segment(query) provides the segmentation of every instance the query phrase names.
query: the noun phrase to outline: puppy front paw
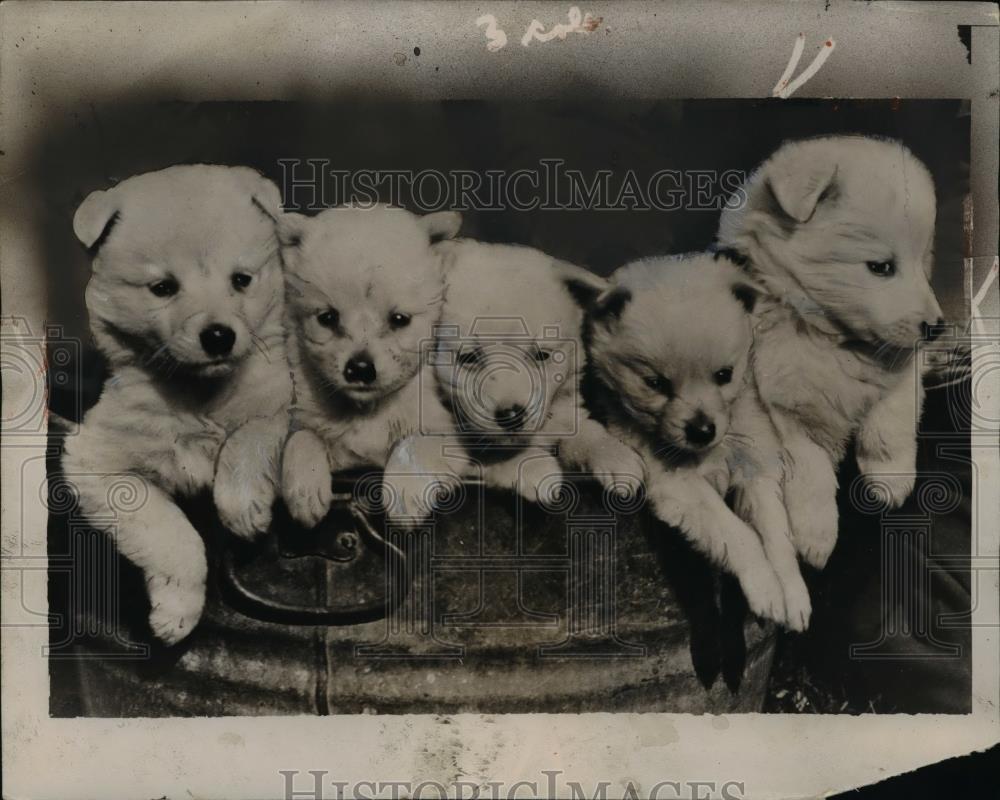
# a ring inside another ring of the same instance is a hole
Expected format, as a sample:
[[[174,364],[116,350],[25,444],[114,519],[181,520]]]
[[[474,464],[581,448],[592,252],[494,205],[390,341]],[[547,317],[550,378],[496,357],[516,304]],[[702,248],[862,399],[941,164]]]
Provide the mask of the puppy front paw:
[[[824,568],[836,545],[838,534],[839,515],[834,497],[799,498],[786,494],[787,509],[793,540],[796,550],[805,562],[818,569]]]
[[[386,474],[384,478],[385,513],[391,522],[398,523],[405,521],[418,522],[426,521],[436,509],[444,505],[451,505],[446,500],[462,492],[459,477],[445,473],[429,473]]]
[[[155,636],[168,646],[176,644],[188,636],[200,621],[205,601],[205,581],[180,581],[167,575],[157,574],[147,577],[147,584],[151,606],[149,625]]]
[[[216,476],[213,488],[213,498],[221,521],[230,531],[243,538],[252,539],[268,530],[272,517],[272,508],[276,495],[275,485],[267,475],[241,475],[237,470],[220,469]]]
[[[802,632],[808,628],[811,615],[811,599],[807,587],[799,574],[796,579],[783,581],[784,600],[786,616],[785,623],[786,627],[793,631]]]
[[[837,541],[837,518],[835,514],[831,519],[818,514],[814,519],[801,519],[793,526],[793,536],[796,549],[805,562],[818,569],[823,569],[834,549]]]
[[[176,465],[176,470],[164,487],[172,494],[194,495],[213,484],[215,473],[215,462],[217,452],[206,452],[201,448],[188,446],[188,442],[183,439],[178,443],[174,457]]]
[[[290,514],[295,521],[308,528],[313,528],[323,520],[329,511],[333,498],[331,474],[325,448],[319,439],[307,431],[298,431],[289,440],[283,453],[281,486],[282,496]]]
[[[857,459],[860,471],[866,483],[865,491],[872,499],[881,504],[888,510],[900,507],[907,499],[913,491],[916,475],[914,464],[910,461],[896,460],[888,461],[865,457],[859,454]]]
[[[561,496],[563,471],[558,461],[552,456],[547,454],[542,456],[528,458],[521,462],[517,474],[515,489],[520,495],[532,502],[547,507],[558,506]]]
[[[331,475],[327,472],[311,471],[299,476],[292,482],[286,483],[283,492],[285,502],[290,514],[295,521],[307,528],[316,527],[329,513],[333,498]]]
[[[784,592],[776,574],[769,566],[760,565],[756,568],[744,570],[738,577],[742,589],[750,609],[755,615],[781,624],[785,624],[787,617]]]
[[[592,457],[592,468],[594,476],[608,492],[612,492],[624,498],[635,498],[640,494],[643,488],[645,472],[645,465],[641,456],[630,447],[622,443],[605,447],[598,455]]]

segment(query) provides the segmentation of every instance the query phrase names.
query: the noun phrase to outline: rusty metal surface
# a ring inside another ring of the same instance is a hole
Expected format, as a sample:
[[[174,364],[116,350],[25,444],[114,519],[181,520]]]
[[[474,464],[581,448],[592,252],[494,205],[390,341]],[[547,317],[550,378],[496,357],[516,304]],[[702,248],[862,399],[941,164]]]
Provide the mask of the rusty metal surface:
[[[546,512],[511,495],[468,484],[460,504],[419,530],[395,529],[370,512],[374,530],[391,548],[358,534],[356,521],[341,507],[315,532],[297,530],[280,512],[276,526],[281,534],[229,560],[240,584],[287,607],[342,609],[360,605],[380,606],[387,616],[344,626],[265,621],[243,603],[223,568],[232,544],[204,503],[188,510],[206,536],[213,563],[205,618],[188,640],[170,651],[153,647],[145,657],[136,647],[150,642],[143,623],[147,606],[139,577],[119,560],[122,603],[117,617],[126,645],[102,634],[54,648],[51,709],[54,716],[130,716],[391,713],[658,711],[717,713],[760,710],[774,649],[774,630],[745,620],[741,600],[724,586],[720,596],[713,571],[671,531],[654,525],[642,510],[611,511],[596,489],[584,482],[559,513]],[[74,560],[79,579],[93,580],[98,554]],[[103,612],[94,606],[85,613],[94,619]]]

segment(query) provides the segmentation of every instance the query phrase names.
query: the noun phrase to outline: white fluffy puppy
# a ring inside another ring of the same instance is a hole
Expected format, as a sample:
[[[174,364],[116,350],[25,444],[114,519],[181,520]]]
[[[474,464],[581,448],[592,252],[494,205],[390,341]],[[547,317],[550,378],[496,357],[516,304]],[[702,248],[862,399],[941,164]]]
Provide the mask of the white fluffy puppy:
[[[67,439],[63,467],[78,493],[81,510],[95,526],[113,531],[120,551],[144,571],[152,607],[149,622],[156,636],[170,644],[189,634],[202,613],[207,568],[202,539],[171,498],[212,488],[221,520],[235,533],[249,537],[268,528],[277,484],[277,468],[291,394],[282,327],[283,284],[274,219],[281,209],[278,188],[249,168],[189,165],[131,177],[109,190],[90,193],[73,217],[75,234],[94,254],[92,275],[85,294],[96,344],[110,362],[111,375],[96,406],[86,414],[78,435]],[[146,498],[134,508],[115,508],[113,491],[124,472],[146,478]]]
[[[757,396],[748,364],[753,339],[751,314],[757,293],[732,263],[706,254],[644,259],[625,266],[612,275],[613,287],[599,298],[588,316],[588,403],[611,431],[643,454],[647,477],[646,491],[655,515],[683,532],[693,544],[738,578],[752,611],[801,631],[807,626],[812,607],[800,573],[782,497],[783,453],[770,421]],[[731,491],[739,518],[723,501]]]
[[[531,501],[551,502],[561,487],[562,465],[590,473],[608,487],[621,493],[636,492],[644,475],[638,454],[613,437],[584,411],[578,386],[585,353],[580,339],[584,304],[608,287],[606,281],[584,269],[528,247],[462,240],[435,245],[445,258],[447,293],[437,344],[436,373],[446,406],[452,410],[465,450],[488,485],[516,490]]]
[[[292,517],[308,527],[316,525],[328,512],[332,498],[331,472],[364,467],[386,468],[392,448],[402,444],[402,452],[413,456],[427,469],[438,468],[436,442],[420,436],[421,420],[434,429],[446,429],[451,419],[436,397],[432,375],[421,376],[423,342],[430,342],[440,314],[444,287],[439,255],[431,249],[431,239],[456,235],[462,220],[456,212],[440,212],[419,217],[403,209],[377,206],[329,208],[313,218],[285,213],[280,222],[288,292],[287,329],[295,392],[291,435],[283,452],[282,493]]]
[[[924,394],[913,349],[921,339],[933,338],[942,313],[930,284],[936,206],[933,182],[926,168],[901,143],[860,137],[828,137],[785,144],[750,177],[721,218],[718,243],[744,261],[748,275],[764,287],[755,352],[756,381],[792,460],[785,496],[797,545],[807,561],[822,568],[832,551],[837,537],[836,470],[851,436],[857,434],[857,457],[862,472],[892,506],[903,503],[915,483],[916,430]]]

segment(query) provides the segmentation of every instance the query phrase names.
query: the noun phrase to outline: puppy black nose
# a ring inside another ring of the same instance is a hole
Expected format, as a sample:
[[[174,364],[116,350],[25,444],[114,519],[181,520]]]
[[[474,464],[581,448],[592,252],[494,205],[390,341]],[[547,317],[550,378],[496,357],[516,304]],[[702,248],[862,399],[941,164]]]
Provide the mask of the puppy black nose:
[[[699,414],[686,423],[684,430],[686,439],[692,444],[699,445],[706,445],[712,442],[715,437],[716,432],[716,428],[713,422],[705,415]]]
[[[229,327],[218,324],[214,324],[204,328],[200,334],[200,342],[205,352],[211,356],[226,356],[232,351],[236,338],[235,332]]]
[[[521,429],[524,423],[525,409],[523,405],[515,404],[507,407],[500,408],[495,411],[494,417],[498,425],[505,430],[517,430]]]
[[[921,333],[923,338],[928,341],[933,341],[939,338],[943,332],[943,327],[945,323],[944,318],[939,318],[933,325],[928,323],[925,321],[921,323]]]
[[[370,356],[366,353],[362,353],[348,360],[343,372],[345,380],[350,383],[372,384],[376,378],[376,371],[375,366]]]

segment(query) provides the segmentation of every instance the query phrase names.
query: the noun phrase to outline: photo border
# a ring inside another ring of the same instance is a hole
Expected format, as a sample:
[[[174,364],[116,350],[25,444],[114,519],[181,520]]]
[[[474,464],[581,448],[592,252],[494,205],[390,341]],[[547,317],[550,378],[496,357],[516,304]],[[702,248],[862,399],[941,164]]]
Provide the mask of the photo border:
[[[82,100],[101,103],[140,96],[147,100],[308,100],[330,102],[360,94],[381,99],[546,99],[772,97],[800,31],[805,37],[804,67],[827,40],[837,45],[824,64],[794,92],[794,97],[967,98],[971,103],[971,252],[966,253],[967,277],[976,291],[995,267],[998,218],[997,7],[991,3],[820,2],[812,3],[359,3],[86,3],[10,2],[0,5],[3,211],[2,224],[3,314],[36,333],[46,330],[46,298],[30,206],[18,200],[31,194],[19,172],[48,116]],[[744,798],[814,796],[858,786],[997,742],[1000,702],[996,573],[980,578],[973,613],[973,703],[970,715],[687,715],[677,714],[435,715],[155,719],[53,719],[48,716],[46,561],[46,509],[39,503],[21,508],[16,476],[47,447],[43,418],[35,436],[5,436],[1,453],[3,478],[2,669],[4,788],[9,797],[277,797],[285,790],[283,770],[328,772],[327,797],[336,797],[332,782],[388,780],[540,782],[553,769],[588,788],[609,781],[608,798],[626,793],[628,781],[644,792],[661,781],[740,781]],[[976,451],[974,559],[996,561],[1000,529],[995,512],[1000,463],[996,448]],[[521,43],[536,18],[545,30],[567,22],[572,5],[602,21],[592,30]],[[987,370],[986,352],[973,353],[973,378],[983,378],[977,400],[1000,420],[1000,374]],[[500,48],[477,21],[489,13],[507,36]],[[17,404],[23,385],[4,382],[4,403]],[[992,296],[978,309],[982,316],[999,316]],[[21,619],[25,608],[39,619]]]

